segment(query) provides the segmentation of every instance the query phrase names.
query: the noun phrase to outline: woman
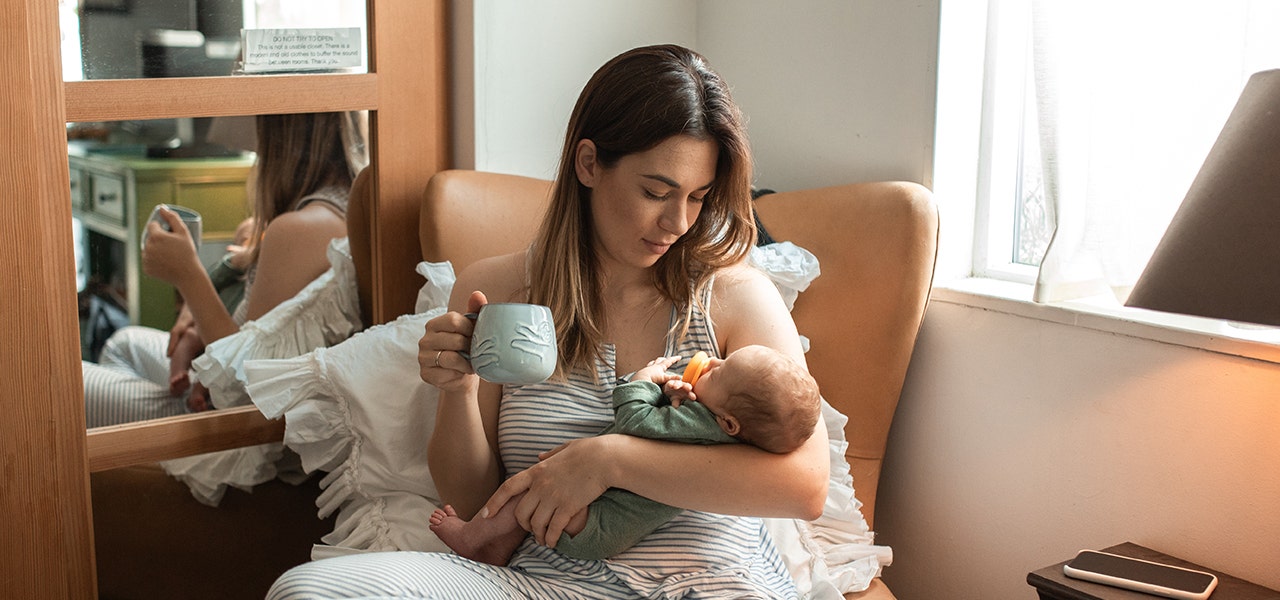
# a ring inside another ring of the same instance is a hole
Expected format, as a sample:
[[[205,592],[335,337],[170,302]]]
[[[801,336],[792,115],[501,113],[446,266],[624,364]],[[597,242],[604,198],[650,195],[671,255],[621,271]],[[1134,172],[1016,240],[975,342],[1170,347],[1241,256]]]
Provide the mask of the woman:
[[[320,113],[257,116],[257,151],[252,188],[254,229],[248,251],[248,270],[244,297],[234,312],[224,306],[198,255],[185,225],[173,211],[160,211],[170,230],[166,231],[159,223],[149,223],[141,264],[145,273],[175,286],[185,303],[174,327],[169,333],[144,327],[127,327],[116,332],[106,343],[98,363],[83,363],[88,427],[93,427],[182,414],[189,410],[182,394],[171,394],[169,360],[179,339],[192,327],[206,345],[234,333],[247,321],[258,319],[280,303],[290,298],[330,267],[326,253],[330,240],[346,235],[345,215],[348,193],[357,170],[363,166],[363,149],[352,116],[346,113]]]
[[[767,345],[804,364],[797,331],[774,285],[744,262],[755,234],[749,198],[750,154],[740,115],[725,84],[697,53],[673,45],[634,49],[606,63],[585,86],[571,117],[551,206],[530,249],[477,262],[458,276],[449,312],[428,322],[418,355],[423,379],[441,388],[437,420],[428,455],[440,496],[464,518],[498,512],[507,499],[524,492],[515,509],[521,524],[531,532],[507,567],[492,567],[447,554],[395,553],[351,556],[299,566],[276,581],[270,599],[367,596],[500,598],[521,597],[795,597],[794,587],[759,519],[723,515],[816,518],[822,511],[828,476],[827,442],[823,425],[799,450],[780,456],[747,445],[695,446],[616,435],[595,436],[612,418],[610,394],[617,381],[657,356],[691,356],[698,348],[720,357],[749,344]],[[488,300],[542,303],[552,308],[561,353],[556,376],[540,385],[502,386],[480,381],[460,352],[469,348],[472,323],[463,313],[475,311]],[[611,486],[687,510],[627,551],[606,561],[575,560],[558,554],[543,544],[558,538],[569,519]]]

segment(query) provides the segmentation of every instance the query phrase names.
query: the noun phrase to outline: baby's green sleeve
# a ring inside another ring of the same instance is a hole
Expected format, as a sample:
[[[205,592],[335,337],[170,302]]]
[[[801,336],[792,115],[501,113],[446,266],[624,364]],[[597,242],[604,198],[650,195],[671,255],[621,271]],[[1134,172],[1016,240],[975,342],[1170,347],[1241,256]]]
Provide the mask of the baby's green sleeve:
[[[713,444],[737,442],[735,438],[725,433],[718,425],[713,414],[702,404],[695,402],[683,402],[679,408],[673,407],[663,396],[657,384],[647,381],[628,383],[615,388],[613,397],[615,414],[615,422],[610,431],[641,437],[691,443]]]

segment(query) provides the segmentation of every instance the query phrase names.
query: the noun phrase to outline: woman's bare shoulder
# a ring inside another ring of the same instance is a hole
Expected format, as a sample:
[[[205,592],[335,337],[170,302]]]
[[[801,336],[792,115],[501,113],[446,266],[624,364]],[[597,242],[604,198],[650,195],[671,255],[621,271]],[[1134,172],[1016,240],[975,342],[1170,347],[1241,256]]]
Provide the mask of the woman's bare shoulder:
[[[302,241],[315,237],[342,237],[346,235],[346,221],[334,211],[316,203],[298,210],[286,212],[275,217],[268,225],[264,233],[264,239],[272,238],[283,241],[297,240]]]
[[[248,307],[248,318],[256,319],[280,303],[290,298],[331,267],[326,252],[332,239],[347,236],[345,221],[335,213],[326,209],[314,210],[306,208],[279,215],[269,223],[261,239],[257,263],[257,274]]]
[[[740,262],[722,269],[717,272],[713,289],[713,296],[718,298],[723,302],[731,302],[735,300],[754,301],[756,295],[768,292],[777,293],[777,288],[762,271],[752,266],[744,260]],[[747,297],[743,298],[744,293]]]
[[[727,352],[746,345],[759,344],[770,346],[797,356],[802,355],[794,324],[777,288],[763,272],[747,263],[743,262],[718,271],[713,287],[711,313],[717,336]]]

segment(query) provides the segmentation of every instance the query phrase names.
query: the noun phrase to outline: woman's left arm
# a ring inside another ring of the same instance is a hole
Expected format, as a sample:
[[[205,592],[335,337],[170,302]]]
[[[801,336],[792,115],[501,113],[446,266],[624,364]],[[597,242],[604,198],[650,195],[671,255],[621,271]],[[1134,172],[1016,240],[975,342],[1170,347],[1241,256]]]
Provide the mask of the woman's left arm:
[[[744,444],[694,446],[623,437],[607,441],[611,484],[657,501],[689,509],[739,515],[811,519],[820,517],[825,501],[829,475],[829,451],[825,425],[820,418],[813,434],[801,448],[781,456]],[[804,366],[805,360],[795,324],[774,284],[758,270],[742,264],[718,274],[709,311],[722,357],[748,345],[763,345],[782,351]]]

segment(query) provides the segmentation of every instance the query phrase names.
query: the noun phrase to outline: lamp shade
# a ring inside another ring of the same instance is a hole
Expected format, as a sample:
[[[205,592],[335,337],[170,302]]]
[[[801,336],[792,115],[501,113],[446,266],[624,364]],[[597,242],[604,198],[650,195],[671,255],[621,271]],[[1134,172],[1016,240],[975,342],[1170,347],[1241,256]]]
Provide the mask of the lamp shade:
[[[1126,306],[1251,323],[1280,326],[1280,69],[1253,74],[1146,268],[1126,301]]]

